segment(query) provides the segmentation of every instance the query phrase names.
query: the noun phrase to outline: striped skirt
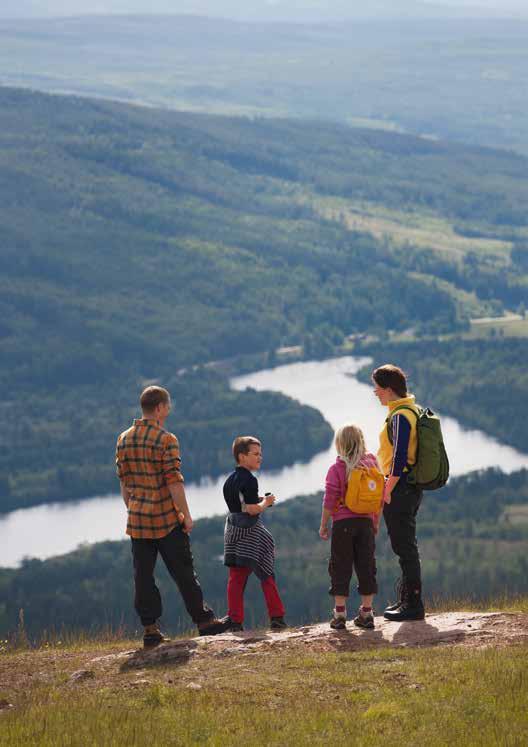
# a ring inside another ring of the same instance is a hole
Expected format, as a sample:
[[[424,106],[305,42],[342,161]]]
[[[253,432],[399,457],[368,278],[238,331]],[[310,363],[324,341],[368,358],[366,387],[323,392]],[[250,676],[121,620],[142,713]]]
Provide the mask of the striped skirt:
[[[229,514],[226,520],[224,538],[224,564],[229,567],[249,567],[261,581],[274,576],[274,541],[272,535],[264,526],[260,516],[251,517],[246,514]]]

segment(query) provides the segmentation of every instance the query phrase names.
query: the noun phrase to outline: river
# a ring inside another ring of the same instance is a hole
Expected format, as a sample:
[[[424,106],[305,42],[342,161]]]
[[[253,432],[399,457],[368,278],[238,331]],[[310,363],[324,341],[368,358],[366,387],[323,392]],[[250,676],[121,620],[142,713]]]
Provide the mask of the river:
[[[347,421],[357,422],[363,428],[369,450],[376,451],[379,431],[386,413],[373,394],[371,387],[358,381],[353,375],[370,360],[348,356],[322,361],[293,363],[234,378],[230,385],[237,390],[248,388],[279,391],[319,410],[334,429]],[[69,503],[52,503],[12,512],[0,519],[0,567],[16,567],[25,556],[45,558],[74,550],[79,544],[124,538],[125,506],[119,496],[105,496]],[[464,429],[454,418],[442,417],[442,425],[453,476],[488,467],[499,466],[508,473],[528,466],[528,455],[500,443],[481,431]],[[280,502],[298,495],[314,493],[322,489],[326,471],[335,458],[333,444],[315,456],[311,461],[274,471],[262,470],[259,476],[260,491],[273,491]],[[198,484],[189,483],[186,487],[192,514],[195,519],[224,513],[225,506],[222,495],[224,476],[214,480],[204,479]],[[303,436],[292,432],[292,439]],[[263,444],[264,468],[266,444]],[[258,421],[254,430],[258,435]]]

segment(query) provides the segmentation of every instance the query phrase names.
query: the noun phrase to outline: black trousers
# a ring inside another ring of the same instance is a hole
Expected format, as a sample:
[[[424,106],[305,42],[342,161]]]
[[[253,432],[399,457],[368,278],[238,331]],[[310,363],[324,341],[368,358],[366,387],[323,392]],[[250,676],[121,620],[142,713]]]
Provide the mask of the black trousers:
[[[189,537],[178,525],[167,535],[158,539],[139,539],[131,538],[135,588],[135,608],[144,626],[155,623],[162,613],[161,595],[154,579],[154,570],[158,554],[160,554],[171,576],[177,585],[189,614],[195,624],[206,622],[214,618],[214,613],[204,602],[201,588],[194,569]]]
[[[331,554],[328,569],[331,581],[329,593],[334,596],[343,596],[348,597],[352,575],[354,568],[358,579],[358,592],[362,595],[368,595],[377,593],[375,554],[375,538],[373,524],[371,518],[351,518],[339,520],[333,523],[331,540]]]
[[[404,584],[409,590],[421,590],[421,570],[420,559],[416,535],[416,518],[422,499],[423,492],[414,486],[407,483],[403,475],[392,492],[391,503],[384,505],[383,513],[393,551],[398,556]]]

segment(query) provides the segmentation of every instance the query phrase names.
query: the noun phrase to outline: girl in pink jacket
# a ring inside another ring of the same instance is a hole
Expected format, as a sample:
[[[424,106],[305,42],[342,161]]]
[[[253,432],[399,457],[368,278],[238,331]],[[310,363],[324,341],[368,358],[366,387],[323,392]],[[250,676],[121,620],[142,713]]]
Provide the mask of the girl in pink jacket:
[[[360,428],[354,425],[346,425],[336,430],[335,443],[337,454],[336,462],[328,469],[319,536],[326,541],[329,536],[328,524],[332,518],[331,551],[328,569],[331,581],[329,592],[334,597],[335,605],[330,626],[335,629],[344,629],[347,623],[346,599],[349,595],[350,583],[354,569],[358,579],[358,591],[361,596],[361,605],[358,613],[353,622],[357,627],[369,629],[374,628],[374,618],[372,606],[373,598],[377,592],[375,550],[375,535],[379,527],[380,510],[375,514],[355,514],[346,507],[344,503],[349,475],[353,469],[364,467],[378,467],[376,457],[366,451],[364,437]]]

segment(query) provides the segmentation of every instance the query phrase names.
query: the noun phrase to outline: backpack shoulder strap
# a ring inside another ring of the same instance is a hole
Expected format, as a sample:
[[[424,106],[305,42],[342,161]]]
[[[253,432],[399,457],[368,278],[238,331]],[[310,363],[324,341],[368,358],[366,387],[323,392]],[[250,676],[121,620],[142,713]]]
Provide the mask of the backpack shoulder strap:
[[[386,419],[387,427],[387,432],[389,440],[392,445],[393,441],[393,436],[392,419],[396,413],[402,410],[407,410],[411,412],[416,416],[417,423],[420,417],[420,413],[408,405],[401,405],[396,408],[388,415]]]

